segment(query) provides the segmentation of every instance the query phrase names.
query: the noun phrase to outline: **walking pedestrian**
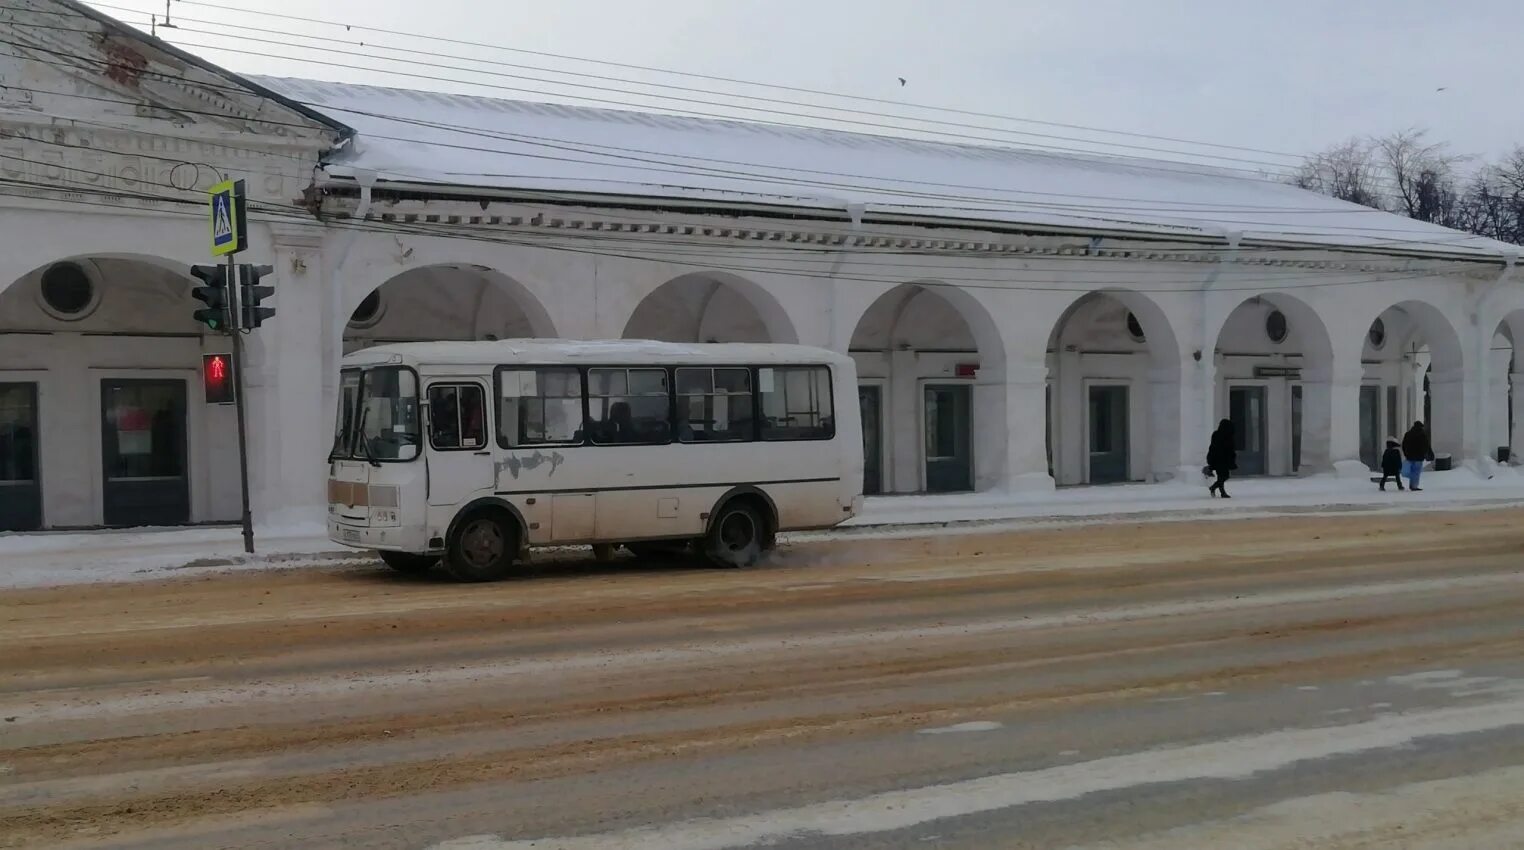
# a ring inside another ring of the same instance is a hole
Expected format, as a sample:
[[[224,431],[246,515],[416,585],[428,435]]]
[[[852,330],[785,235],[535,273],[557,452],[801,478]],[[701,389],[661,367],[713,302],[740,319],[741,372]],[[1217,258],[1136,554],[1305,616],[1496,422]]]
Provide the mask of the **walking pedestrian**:
[[[1388,478],[1394,480],[1399,491],[1404,490],[1402,478],[1403,457],[1399,441],[1392,437],[1388,437],[1386,441],[1386,448],[1381,460],[1381,466],[1382,476],[1379,482],[1379,490],[1385,491]]]
[[[1424,462],[1434,459],[1429,436],[1422,421],[1415,423],[1404,436],[1401,445],[1401,449],[1404,461],[1403,473],[1409,482],[1409,490],[1415,492],[1422,491],[1419,485]]]
[[[1219,495],[1223,498],[1231,498],[1224,487],[1236,465],[1235,429],[1231,420],[1223,419],[1211,437],[1207,459],[1207,467],[1216,479],[1209,487],[1209,493],[1215,496]]]

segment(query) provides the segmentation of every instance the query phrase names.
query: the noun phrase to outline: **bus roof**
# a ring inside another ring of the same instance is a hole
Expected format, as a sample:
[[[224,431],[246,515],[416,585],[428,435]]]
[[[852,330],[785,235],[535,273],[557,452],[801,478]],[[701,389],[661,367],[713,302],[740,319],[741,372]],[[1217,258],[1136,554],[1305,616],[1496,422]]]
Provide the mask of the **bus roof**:
[[[579,364],[593,365],[694,364],[738,365],[851,363],[846,355],[820,348],[798,345],[747,343],[677,343],[643,340],[555,340],[515,339],[494,341],[444,341],[383,344],[352,353],[343,358],[343,366],[361,366],[393,363],[446,365]]]

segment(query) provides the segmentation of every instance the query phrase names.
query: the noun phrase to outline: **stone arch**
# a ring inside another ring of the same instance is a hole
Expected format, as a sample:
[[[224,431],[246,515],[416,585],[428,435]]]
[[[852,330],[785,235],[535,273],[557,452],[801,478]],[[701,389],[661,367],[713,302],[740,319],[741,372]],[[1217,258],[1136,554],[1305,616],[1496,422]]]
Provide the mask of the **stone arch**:
[[[1047,348],[1048,394],[1048,454],[1051,473],[1060,485],[1170,479],[1179,466],[1181,354],[1176,331],[1164,309],[1146,294],[1124,289],[1102,289],[1079,294],[1050,329]]]
[[[1320,313],[1305,300],[1285,292],[1267,291],[1243,299],[1224,316],[1214,339],[1216,418],[1233,418],[1239,435],[1241,474],[1291,475],[1330,470],[1333,464],[1334,356],[1333,340]],[[1283,335],[1277,340],[1272,334],[1278,330]]]
[[[1480,427],[1468,413],[1467,370],[1473,358],[1468,358],[1457,326],[1441,309],[1425,301],[1413,299],[1396,302],[1372,314],[1368,312],[1358,325],[1363,330],[1362,355],[1364,385],[1382,387],[1383,424],[1394,425],[1386,436],[1398,437],[1415,421],[1423,421],[1429,430],[1436,454],[1449,454],[1457,463],[1463,458],[1473,428]],[[1379,326],[1385,333],[1385,343],[1377,346],[1373,330]]]
[[[753,342],[798,343],[799,337],[795,325],[778,299],[764,287],[746,278],[729,273],[706,271],[678,276],[658,286],[637,303],[620,334],[625,338],[642,338],[676,342]]]
[[[346,352],[384,342],[445,339],[466,340],[557,337],[556,328],[545,306],[520,281],[489,267],[472,264],[437,264],[408,269],[379,284],[356,283],[346,287],[341,311],[345,319],[343,338]]]
[[[15,331],[24,329],[87,332],[100,331],[158,333],[197,333],[201,328],[190,315],[200,305],[189,297],[194,281],[189,274],[189,265],[154,255],[131,253],[84,253],[50,259],[13,280],[0,282],[0,330]],[[40,297],[41,281],[48,270],[61,263],[81,266],[95,291],[89,313],[79,318],[61,318],[49,311]]]
[[[927,280],[895,285],[874,298],[855,319],[848,349],[857,364],[863,405],[866,472],[865,489],[869,492],[941,492],[990,489],[1003,483],[1003,443],[1006,438],[1005,373],[1006,353],[993,315],[977,298],[960,288]]]
[[[7,416],[0,418],[0,450],[9,466],[22,454],[28,455],[30,482],[5,494],[28,502],[24,509],[0,505],[0,515],[27,514],[29,526],[158,525],[233,519],[238,516],[237,468],[223,461],[237,456],[231,408],[205,404],[202,355],[228,353],[227,338],[210,335],[192,316],[201,304],[192,299],[189,266],[162,256],[128,252],[103,252],[28,259],[32,266],[0,288],[0,382],[5,383]],[[84,286],[72,289],[78,309],[61,309],[44,297],[43,280],[62,262],[77,266]]]

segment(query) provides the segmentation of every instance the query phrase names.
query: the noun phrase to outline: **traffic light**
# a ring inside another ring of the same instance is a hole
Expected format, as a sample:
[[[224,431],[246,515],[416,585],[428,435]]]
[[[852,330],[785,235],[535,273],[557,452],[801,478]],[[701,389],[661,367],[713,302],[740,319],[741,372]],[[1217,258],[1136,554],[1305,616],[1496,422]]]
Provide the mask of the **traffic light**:
[[[240,282],[239,301],[241,316],[241,329],[248,330],[258,328],[265,320],[274,316],[276,311],[274,307],[260,307],[262,300],[274,294],[274,287],[268,285],[260,286],[259,281],[264,277],[273,273],[273,267],[269,265],[244,264],[239,266],[239,278]]]
[[[194,311],[193,316],[195,320],[206,325],[211,330],[220,332],[228,330],[231,317],[229,313],[228,294],[228,268],[223,265],[195,265],[189,270],[192,276],[202,281],[204,285],[192,288],[192,294],[194,298],[205,303],[207,307]]]

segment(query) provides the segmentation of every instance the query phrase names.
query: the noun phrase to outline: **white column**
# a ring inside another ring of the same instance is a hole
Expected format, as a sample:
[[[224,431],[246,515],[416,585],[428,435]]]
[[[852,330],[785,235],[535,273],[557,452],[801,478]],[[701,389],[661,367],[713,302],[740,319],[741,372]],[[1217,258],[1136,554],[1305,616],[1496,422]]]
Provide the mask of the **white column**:
[[[1355,478],[1368,476],[1371,471],[1360,457],[1360,394],[1364,371],[1358,352],[1335,353],[1334,362],[1323,368],[1314,368],[1303,374],[1302,457],[1303,466],[1315,474],[1331,471],[1339,477]]]
[[[1508,434],[1510,453],[1510,465],[1516,465],[1520,464],[1520,458],[1516,457],[1516,453],[1524,451],[1524,373],[1516,373],[1509,374],[1509,385],[1511,389],[1511,397],[1509,401],[1512,415],[1512,426]]]
[[[1456,465],[1477,460],[1474,429],[1468,429],[1468,402],[1475,404],[1475,379],[1468,380],[1464,370],[1458,368],[1441,370],[1436,367],[1430,375],[1431,415],[1434,421],[1425,423],[1431,437],[1435,454],[1449,454]],[[1421,380],[1420,376],[1420,405],[1421,401]]]
[[[320,235],[299,230],[276,230],[273,268],[275,316],[261,328],[245,336],[246,365],[245,376],[249,403],[247,414],[250,448],[251,502],[257,530],[323,534],[325,519],[325,485],[333,403],[325,389],[325,378],[339,345],[328,329],[328,295],[324,278]]]
[[[917,376],[917,358],[913,351],[894,349],[889,354],[890,367],[884,420],[885,438],[889,444],[890,469],[884,486],[887,492],[912,493],[921,490],[924,460],[921,442],[923,412],[921,408],[921,390]]]
[[[1190,413],[1199,409],[1198,369],[1195,360],[1189,358],[1172,365],[1155,366],[1149,370],[1149,480],[1159,482],[1177,479],[1192,482],[1199,478],[1205,460],[1206,446],[1194,447],[1195,433],[1199,427],[1198,418]]]
[[[977,380],[974,392],[975,471],[976,487],[979,491],[1028,492],[1054,489],[1053,478],[1048,475],[1045,444],[1047,371],[1043,359],[1007,362],[1003,375],[997,373]]]
[[[1492,477],[1495,466],[1492,456],[1493,448],[1490,427],[1493,402],[1491,393],[1493,370],[1491,344],[1495,333],[1479,329],[1477,318],[1473,317],[1470,338],[1472,342],[1471,369],[1463,373],[1463,391],[1464,404],[1462,440],[1464,462],[1484,477]]]

